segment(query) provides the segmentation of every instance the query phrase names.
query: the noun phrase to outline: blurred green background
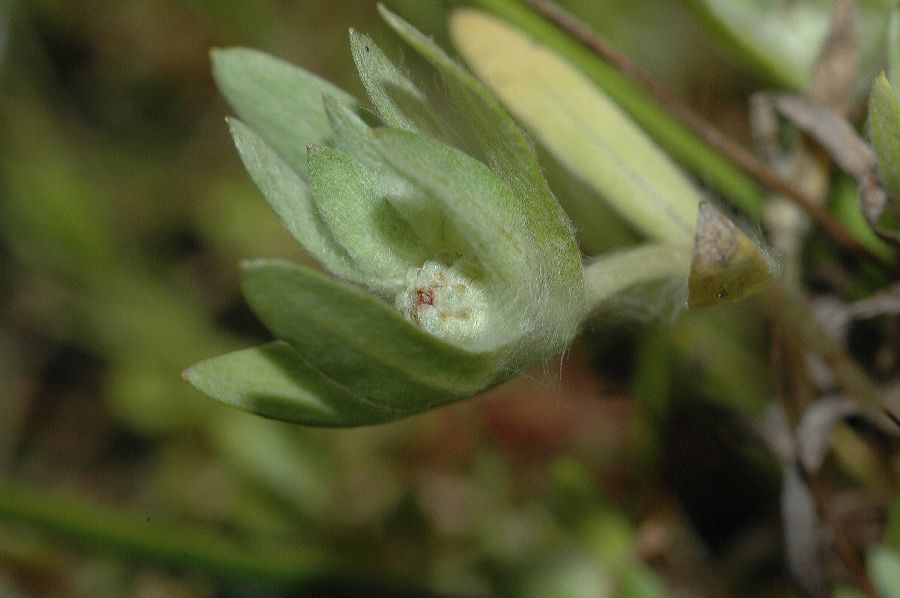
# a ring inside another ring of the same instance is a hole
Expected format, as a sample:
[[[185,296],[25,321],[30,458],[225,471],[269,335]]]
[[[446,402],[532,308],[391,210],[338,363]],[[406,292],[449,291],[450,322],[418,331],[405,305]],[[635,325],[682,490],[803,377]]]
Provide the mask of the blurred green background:
[[[33,0],[0,4],[0,477],[0,596],[253,596],[257,595],[660,596],[676,590],[689,595],[789,595],[779,532],[779,466],[752,434],[743,416],[759,413],[770,392],[764,357],[764,305],[760,300],[673,322],[656,318],[649,325],[602,317],[565,357],[479,398],[395,424],[355,430],[310,430],[271,422],[216,404],[182,382],[179,372],[196,361],[270,338],[245,307],[237,286],[237,262],[244,257],[280,256],[307,261],[254,188],[231,145],[223,119],[228,112],[211,79],[207,52],[214,46],[249,45],[288,59],[363,97],[348,48],[347,28],[363,30],[413,69],[420,68],[378,20],[374,1],[177,0]],[[574,0],[565,3],[688,102],[730,133],[746,140],[745,96],[763,85],[715,51],[680,3],[666,1]],[[448,47],[443,2],[407,0],[387,4]],[[590,194],[548,160],[545,166],[561,200]],[[591,254],[624,237],[601,221],[584,242]]]

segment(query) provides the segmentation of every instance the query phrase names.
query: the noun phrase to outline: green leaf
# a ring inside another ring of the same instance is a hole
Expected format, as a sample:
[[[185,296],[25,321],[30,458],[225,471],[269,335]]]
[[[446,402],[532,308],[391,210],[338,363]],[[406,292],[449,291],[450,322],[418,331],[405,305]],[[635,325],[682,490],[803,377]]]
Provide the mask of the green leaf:
[[[869,124],[871,141],[874,147],[882,180],[889,192],[896,197],[900,197],[900,104],[894,90],[883,73],[875,81],[871,91],[869,109]]]
[[[638,561],[626,567],[621,576],[619,594],[620,598],[667,598],[671,595],[657,572],[645,563]]]
[[[373,169],[383,168],[386,164],[375,145],[372,129],[353,108],[340,103],[331,97],[326,95],[323,99],[324,106],[333,134],[331,141],[335,147],[357,161]]]
[[[648,236],[664,242],[689,245],[692,238],[697,207],[702,197],[691,182],[630,118],[578,71],[552,51],[535,43],[518,30],[493,17],[477,10],[457,10],[451,18],[451,32],[456,46],[481,79],[491,87],[511,110],[562,163],[600,192],[620,214]]]
[[[361,290],[300,266],[277,260],[254,260],[243,264],[241,282],[245,296],[251,308],[277,337],[289,343],[314,367],[341,384],[348,391],[397,414],[409,414],[469,396],[501,379],[494,354],[473,352],[454,346],[426,333],[405,319],[395,310]]]
[[[331,83],[286,62],[259,51],[242,48],[216,49],[211,53],[214,77],[222,93],[239,117],[296,172],[302,175],[306,172],[306,144],[322,141],[330,136],[330,125],[322,104],[322,95],[326,94],[343,104],[353,105],[357,100]]]
[[[266,345],[233,352],[203,361],[187,369],[183,375],[188,382],[212,398],[264,417],[309,425],[334,426],[362,425],[392,419],[397,416],[397,412],[371,403],[349,391],[311,366],[292,348],[284,342],[277,341]]]
[[[401,290],[409,270],[420,266],[429,256],[424,246],[408,223],[400,217],[385,197],[387,190],[381,188],[379,179],[369,168],[355,161],[336,148],[316,146],[309,150],[309,180],[314,193],[317,211],[335,239],[349,255],[357,269],[367,276],[367,285],[386,295],[394,295]]]
[[[809,77],[818,50],[829,26],[829,2],[820,0],[785,3],[774,0],[744,0],[734,1],[710,0],[689,0],[688,4],[698,15],[711,31],[715,34],[748,64],[786,87],[798,90],[803,88]]]
[[[319,216],[313,203],[311,191],[306,181],[257,135],[239,120],[229,119],[229,126],[235,144],[249,174],[290,234],[301,243],[312,256],[333,273],[351,281],[364,282],[365,276],[357,270],[346,253],[335,241]]]
[[[519,201],[519,208],[535,244],[545,252],[543,265],[553,264],[542,271],[542,281],[530,291],[537,296],[547,297],[532,333],[537,337],[548,335],[540,344],[545,349],[556,344],[553,340],[561,337],[567,341],[574,334],[584,301],[580,255],[567,217],[553,196],[542,174],[532,147],[524,133],[484,86],[420,32],[380,5],[381,15],[400,37],[434,66],[441,75],[454,102],[454,106],[467,125],[466,135],[478,141],[481,157],[493,173]]]
[[[389,129],[381,129],[376,132],[376,138],[385,158],[395,168],[425,190],[439,202],[446,217],[461,234],[471,249],[473,255],[493,278],[503,282],[509,291],[529,279],[535,247],[520,211],[521,203],[483,164],[460,151],[418,134]]]
[[[514,194],[521,197],[527,197],[546,187],[534,154],[522,132],[501,106],[480,83],[420,32],[381,5],[380,10],[385,20],[401,38],[435,67],[441,75],[454,101],[454,108],[467,124],[469,134],[477,140],[477,145],[483,155],[474,157],[484,159],[495,175],[507,185]]]
[[[351,49],[360,77],[370,98],[375,105],[383,122],[390,127],[442,137],[440,125],[437,121],[424,93],[398,69],[369,37],[351,29],[350,35]]]
[[[900,552],[883,545],[878,545],[871,550],[867,562],[869,573],[881,596],[885,598],[900,598]]]
[[[888,54],[888,74],[890,82],[894,85],[900,85],[900,4],[897,4],[892,12],[888,28],[887,42]]]
[[[509,0],[453,0],[454,4],[478,6],[526,32],[538,42],[547,46],[569,61],[632,116],[666,151],[721,192],[738,207],[755,218],[762,216],[763,196],[758,184],[728,159],[704,142],[651,99],[648,94],[580,42],[549,22],[526,4]]]
[[[340,105],[326,96],[325,105],[335,135],[334,140],[335,147],[369,168],[373,176],[378,177],[378,184],[385,198],[415,230],[420,241],[429,247],[429,255],[436,255],[441,249],[439,241],[444,228],[443,218],[435,202],[427,200],[423,191],[390,167],[375,144],[373,132],[354,110],[344,105]]]
[[[876,235],[861,209],[861,203],[858,183],[849,176],[840,176],[833,186],[831,202],[831,208],[837,218],[851,231],[855,238],[859,241],[873,253],[878,255],[888,262],[893,261],[895,254],[895,250],[883,240]]]
[[[746,62],[782,86],[796,90],[804,89],[809,80],[830,26],[832,2],[828,0],[806,0],[794,2],[785,2],[781,0],[690,0],[688,4],[714,33]],[[856,92],[860,94],[883,61],[887,17],[894,0],[859,0],[855,36],[859,43],[859,53]]]
[[[578,256],[578,252],[567,218],[554,198],[542,174],[533,150],[523,132],[494,97],[471,75],[420,32],[382,6],[380,8],[383,17],[399,36],[431,63],[441,74],[455,102],[455,107],[468,123],[469,131],[478,141],[485,162],[492,171],[521,202],[528,224],[538,244]],[[563,272],[563,277],[567,275],[571,278],[572,272]],[[566,271],[571,267],[567,264],[563,264]],[[567,246],[560,246],[564,239]]]
[[[276,587],[302,587],[310,582],[319,583],[325,574],[335,575],[333,565],[325,562],[315,549],[291,547],[281,543],[271,544],[249,539],[238,542],[234,536],[208,527],[196,527],[183,519],[176,522],[123,512],[118,509],[86,501],[74,495],[54,494],[45,487],[32,487],[4,480],[0,484],[0,519],[26,524],[55,538],[93,547],[113,559],[131,559],[143,563],[156,563],[169,569],[221,577],[225,585],[233,586]]]

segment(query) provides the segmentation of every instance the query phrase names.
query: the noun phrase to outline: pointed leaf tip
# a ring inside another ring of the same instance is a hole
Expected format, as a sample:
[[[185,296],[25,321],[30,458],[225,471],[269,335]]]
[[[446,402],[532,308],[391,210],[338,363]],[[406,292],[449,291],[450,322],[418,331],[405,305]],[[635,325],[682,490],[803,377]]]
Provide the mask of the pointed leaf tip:
[[[200,362],[185,370],[183,376],[187,382],[214,399],[267,418],[316,426],[351,426],[377,423],[399,417],[397,412],[374,405],[344,388],[338,383],[313,367],[285,342],[278,341],[265,345],[236,351]]]
[[[232,47],[216,50],[212,55],[213,76],[222,94],[242,121],[270,146],[286,163],[300,175],[305,174],[305,145],[312,141],[318,141],[330,137],[330,127],[322,105],[322,95],[326,93],[347,104],[355,104],[356,100],[348,93],[320,77],[273,56],[249,48]]]
[[[689,281],[688,305],[692,309],[711,306],[748,297],[765,287],[772,279],[769,263],[754,242],[708,202],[703,201],[698,209],[696,237]]]

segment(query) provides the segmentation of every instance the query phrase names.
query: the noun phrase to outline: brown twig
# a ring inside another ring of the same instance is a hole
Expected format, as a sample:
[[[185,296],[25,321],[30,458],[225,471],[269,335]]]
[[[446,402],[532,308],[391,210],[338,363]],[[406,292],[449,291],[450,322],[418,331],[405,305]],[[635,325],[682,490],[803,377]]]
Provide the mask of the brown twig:
[[[834,241],[855,255],[865,256],[877,262],[883,262],[882,258],[864,246],[835,218],[817,202],[766,165],[740,144],[726,136],[713,125],[681,103],[659,85],[647,74],[578,19],[551,0],[525,0],[528,4],[545,18],[583,44],[642,87],[662,106],[714,149],[731,159],[738,167],[770,189],[789,198],[799,205]]]

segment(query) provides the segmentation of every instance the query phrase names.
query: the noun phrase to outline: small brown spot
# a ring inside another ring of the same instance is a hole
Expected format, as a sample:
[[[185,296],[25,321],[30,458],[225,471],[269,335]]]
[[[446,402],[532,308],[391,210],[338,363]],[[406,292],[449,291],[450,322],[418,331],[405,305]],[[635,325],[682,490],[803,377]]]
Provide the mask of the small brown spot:
[[[457,312],[457,318],[461,320],[468,320],[472,318],[472,312],[471,308],[465,308]]]
[[[416,289],[415,293],[416,295],[416,301],[418,305],[427,305],[434,306],[434,290],[432,289],[424,290],[426,289]]]
[[[439,320],[443,321],[441,322],[446,322],[449,318],[449,313],[445,310],[439,310],[438,315]]]
[[[466,285],[461,283],[457,283],[453,285],[453,289],[458,292],[465,292],[467,289]]]

